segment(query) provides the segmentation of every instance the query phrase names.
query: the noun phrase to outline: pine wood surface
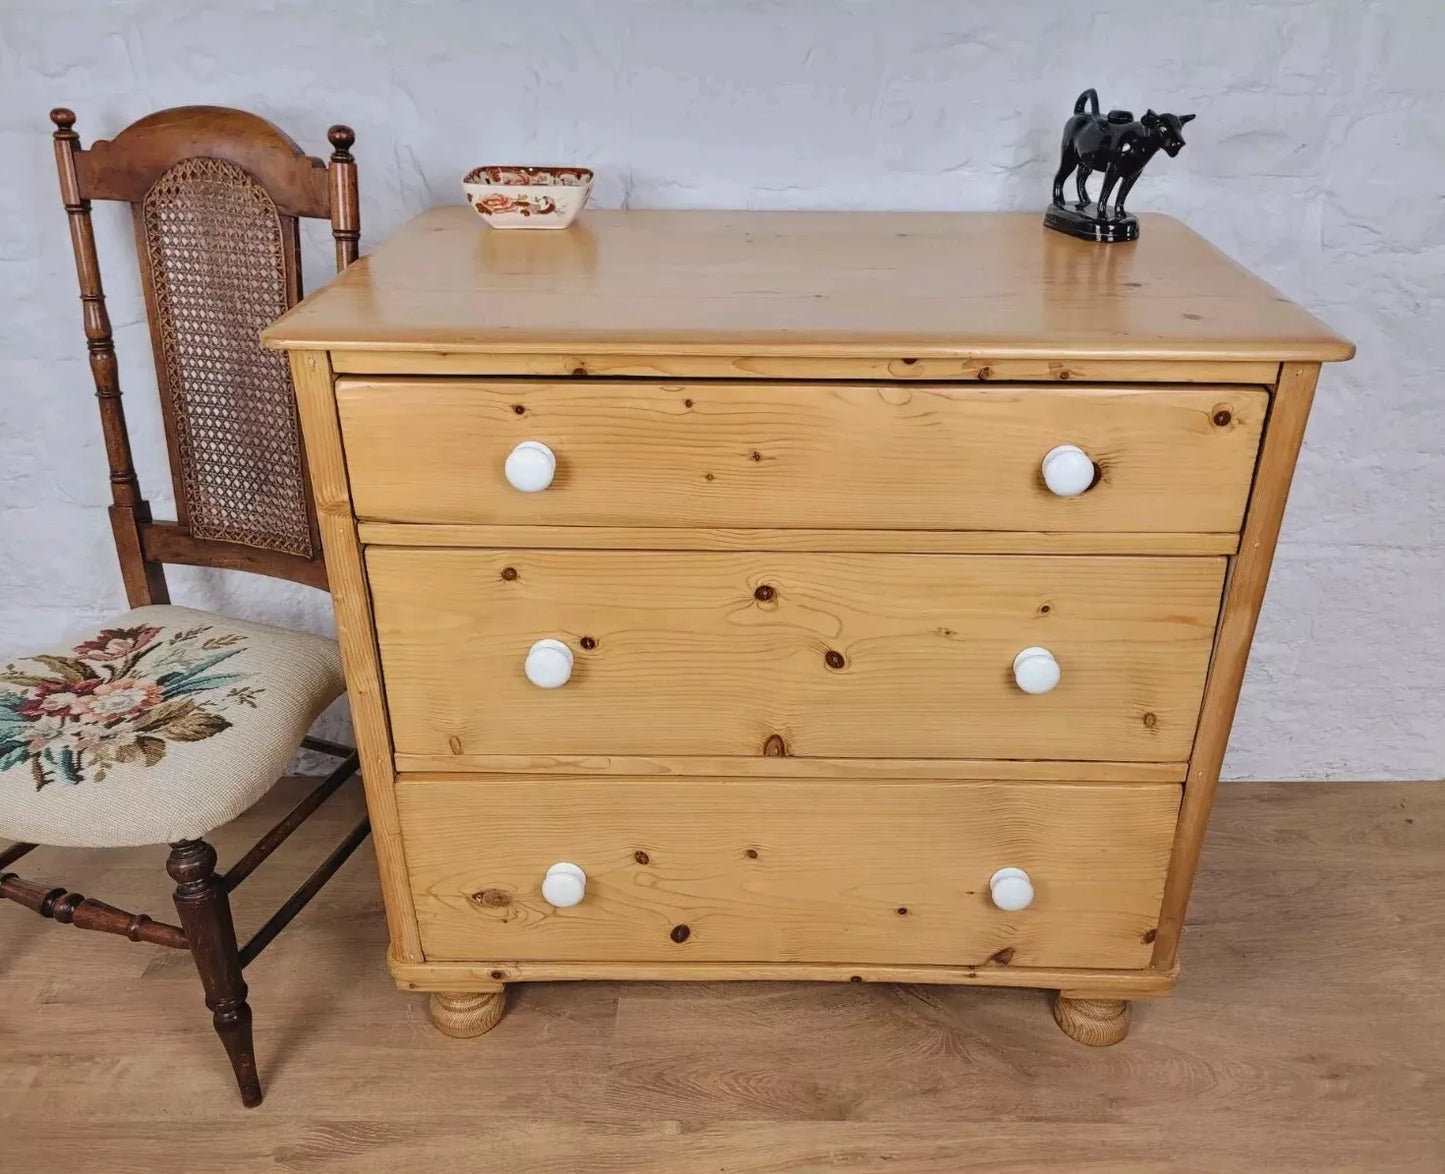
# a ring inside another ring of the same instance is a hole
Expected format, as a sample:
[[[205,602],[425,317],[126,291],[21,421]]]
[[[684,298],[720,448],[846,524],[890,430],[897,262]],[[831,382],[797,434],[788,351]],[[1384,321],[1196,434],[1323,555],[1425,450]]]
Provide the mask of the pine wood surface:
[[[433,523],[499,523],[532,525],[1144,532],[1231,532],[1240,528],[1269,397],[1263,388],[1204,386],[1138,388],[646,382],[339,379],[336,392],[355,513],[359,519]],[[1064,442],[1081,446],[1100,468],[1098,483],[1079,496],[1064,499],[1047,490],[1039,470],[1043,455]],[[543,492],[521,493],[506,483],[503,464],[514,446],[527,439],[548,444],[557,456],[557,476]]]
[[[505,1010],[505,992],[499,987],[489,991],[447,992],[435,992],[430,995],[428,1010],[432,1023],[442,1034],[459,1039],[474,1038],[489,1031],[501,1021]]]
[[[406,877],[406,869],[393,792],[393,749],[378,659],[370,596],[349,499],[345,464],[333,392],[334,379],[325,352],[293,351],[289,357],[312,484],[314,507],[321,531],[351,715],[353,719],[380,877],[392,899],[387,910],[392,949],[402,958],[422,958]]]
[[[891,358],[746,355],[601,354],[578,351],[563,353],[341,350],[333,352],[333,367],[338,373],[378,375],[433,376],[481,375],[575,377],[580,375],[690,379],[839,379],[910,382],[938,380],[1055,382],[1206,383],[1273,385],[1278,377],[1278,361],[1186,361],[1106,359],[1006,359],[964,356],[940,358]]]
[[[197,1146],[209,1171],[555,1174],[786,1174],[820,1171],[1157,1174],[1161,1172],[1435,1174],[1445,1165],[1445,902],[1445,784],[1222,785],[1184,939],[1185,975],[1170,999],[1133,1003],[1134,1032],[1115,1048],[1080,1048],[1052,1024],[1047,992],[887,984],[545,983],[509,988],[506,1018],[479,1040],[447,1040],[428,1022],[425,995],[399,996],[383,962],[386,933],[370,847],[365,847],[248,973],[267,1103],[249,1112],[233,1100],[227,1060],[214,1046],[189,959],[170,950],[60,931],[23,910],[0,907],[0,1158],[7,1174],[151,1174]],[[64,880],[129,908],[168,910],[161,848],[98,852],[38,850],[25,859],[26,874]],[[237,896],[237,920],[245,934],[359,816],[359,795],[345,790],[291,839]],[[290,782],[215,838],[228,862],[306,790]]]
[[[1154,956],[1156,965],[1166,969],[1174,963],[1195,869],[1199,860],[1213,797],[1228,740],[1281,524],[1318,377],[1318,364],[1284,364],[1274,396],[1238,556],[1232,560],[1189,768],[1186,800],[1181,813]]]
[[[1142,533],[817,529],[791,527],[786,529],[612,527],[362,522],[356,528],[364,545],[490,547],[541,549],[782,551],[859,553],[1178,555],[1232,555],[1238,550],[1238,533]]]
[[[1054,784],[697,780],[672,785],[626,780],[479,780],[462,776],[413,782],[403,774],[396,788],[415,906],[427,960],[653,961],[661,978],[672,961],[815,962],[1138,968],[1149,962],[1180,796],[1179,785]],[[586,898],[572,909],[554,909],[541,897],[541,878],[557,860],[575,863],[587,873]],[[1036,894],[1028,911],[1010,914],[993,907],[988,878],[1004,866],[1027,870]]]
[[[1020,967],[990,961],[978,966],[811,963],[789,962],[758,963],[668,962],[664,982],[804,981],[826,983],[908,983],[994,987],[1025,987],[1059,991],[1072,997],[1134,1000],[1167,996],[1178,981],[1178,970],[1107,970],[1084,968]],[[631,982],[656,980],[657,963],[641,962],[494,961],[490,962],[404,962],[393,957],[388,961],[398,988],[408,991],[441,992],[488,991],[500,984],[602,980]]]
[[[1223,581],[1224,559],[1110,558],[393,549],[370,547],[366,560],[396,751],[403,754],[763,755],[778,737],[786,754],[827,757],[934,757],[1176,761],[1187,757],[1194,733]],[[544,636],[565,640],[575,655],[572,677],[562,688],[539,690],[522,673],[528,648]],[[1012,681],[1013,657],[1033,644],[1047,646],[1061,664],[1062,682],[1048,694],[1026,695]]]
[[[767,754],[749,757],[709,756],[506,755],[447,754],[396,754],[396,770],[407,772],[464,772],[473,774],[590,777],[622,775],[660,780],[711,777],[820,779],[1032,781],[1134,783],[1183,782],[1188,764],[1182,762],[1148,762],[979,759],[813,758]]]
[[[721,354],[727,356],[1076,359],[1326,361],[1350,357],[1352,346],[1172,218],[1143,214],[1139,243],[1106,249],[1044,229],[1036,213],[906,213],[606,210],[586,211],[568,231],[547,234],[491,232],[463,205],[425,211],[334,283],[282,318],[263,335],[269,344],[353,350]]]
[[[1056,1023],[1071,1038],[1085,1045],[1095,1047],[1111,1046],[1123,1040],[1128,1034],[1132,1016],[1129,1002],[1117,999],[1100,999],[1072,997],[1061,994],[1054,999],[1053,1012]]]

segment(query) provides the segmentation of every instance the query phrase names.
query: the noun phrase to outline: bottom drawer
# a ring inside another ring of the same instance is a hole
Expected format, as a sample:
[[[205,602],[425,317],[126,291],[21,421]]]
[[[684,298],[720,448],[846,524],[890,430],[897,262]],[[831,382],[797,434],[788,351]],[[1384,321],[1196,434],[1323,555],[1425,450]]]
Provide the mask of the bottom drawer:
[[[1181,794],[1178,784],[1076,784],[962,782],[736,780],[632,781],[411,775],[396,785],[405,849],[424,952],[429,960],[818,962],[1138,968],[1148,965]],[[541,886],[550,866],[563,861],[586,872],[581,901],[560,908],[544,899]],[[1002,868],[1023,869],[1033,888],[1031,904],[1011,913],[993,903],[989,880]]]

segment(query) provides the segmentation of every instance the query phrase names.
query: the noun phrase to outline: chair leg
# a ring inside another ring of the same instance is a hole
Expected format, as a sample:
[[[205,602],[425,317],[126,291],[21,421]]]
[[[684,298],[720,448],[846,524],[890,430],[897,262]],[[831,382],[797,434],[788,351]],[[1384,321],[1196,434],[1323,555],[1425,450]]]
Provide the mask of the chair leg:
[[[177,883],[174,902],[213,1017],[213,1025],[231,1061],[244,1106],[251,1107],[261,1104],[262,1094],[254,1052],[251,1011],[248,1004],[228,895],[221,878],[214,873],[218,855],[208,843],[196,839],[172,844],[166,870]]]

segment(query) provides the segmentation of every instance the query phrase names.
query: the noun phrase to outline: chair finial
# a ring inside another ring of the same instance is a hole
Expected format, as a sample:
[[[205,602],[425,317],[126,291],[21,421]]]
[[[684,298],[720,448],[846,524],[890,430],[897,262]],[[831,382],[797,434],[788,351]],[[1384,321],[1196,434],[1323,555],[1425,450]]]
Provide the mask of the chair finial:
[[[342,124],[332,125],[328,132],[328,139],[335,149],[332,156],[332,160],[338,162],[348,162],[353,161],[349,151],[355,140],[355,132],[348,126]]]
[[[72,110],[62,107],[51,109],[50,118],[57,128],[59,133],[73,132],[73,127],[76,120],[76,115]]]

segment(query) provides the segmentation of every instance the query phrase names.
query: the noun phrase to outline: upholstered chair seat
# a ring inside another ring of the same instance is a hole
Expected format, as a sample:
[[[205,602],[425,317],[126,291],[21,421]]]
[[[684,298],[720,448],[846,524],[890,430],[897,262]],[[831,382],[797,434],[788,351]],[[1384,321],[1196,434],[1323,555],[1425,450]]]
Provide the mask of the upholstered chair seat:
[[[110,847],[169,843],[200,838],[245,811],[272,787],[317,716],[343,692],[344,684],[336,641],[164,604],[131,610],[64,646],[0,662],[0,838],[59,846]]]

